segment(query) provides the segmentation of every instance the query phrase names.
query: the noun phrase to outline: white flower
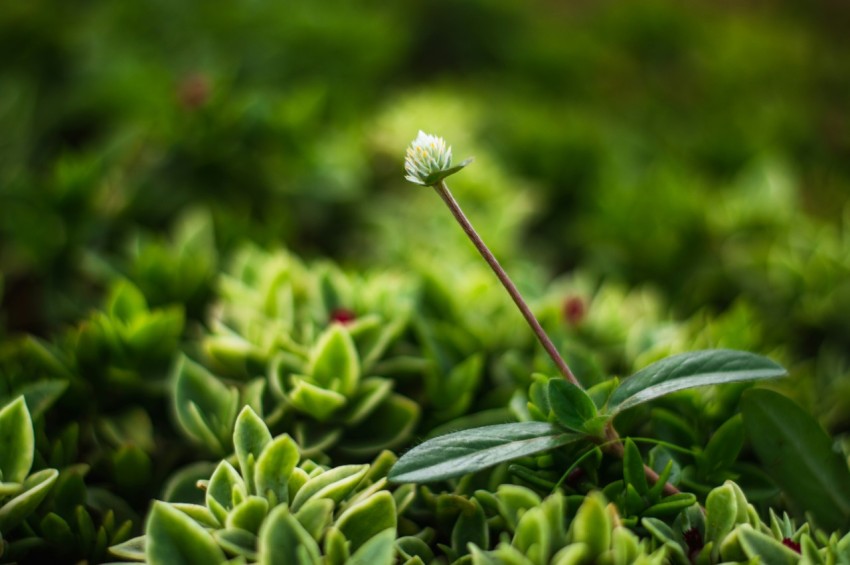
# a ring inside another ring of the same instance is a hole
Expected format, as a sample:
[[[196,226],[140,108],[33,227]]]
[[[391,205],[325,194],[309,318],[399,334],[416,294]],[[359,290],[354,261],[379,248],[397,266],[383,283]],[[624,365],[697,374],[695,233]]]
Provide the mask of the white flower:
[[[467,160],[455,167],[451,167],[451,147],[447,146],[444,139],[436,136],[427,134],[420,130],[417,137],[411,144],[406,153],[405,164],[406,179],[413,183],[425,186],[433,186],[448,176],[458,171],[470,163],[472,159]]]

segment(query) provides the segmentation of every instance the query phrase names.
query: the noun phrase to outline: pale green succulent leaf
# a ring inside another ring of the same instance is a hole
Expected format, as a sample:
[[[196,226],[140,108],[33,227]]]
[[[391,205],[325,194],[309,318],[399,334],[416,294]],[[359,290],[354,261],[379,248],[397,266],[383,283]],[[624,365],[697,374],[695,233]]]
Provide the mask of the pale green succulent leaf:
[[[266,445],[270,443],[272,439],[271,435],[264,421],[248,406],[244,406],[237,418],[233,434],[233,441],[242,476],[245,480],[248,493],[256,493],[254,482],[254,469],[256,462]]]
[[[313,382],[319,386],[333,391],[345,397],[349,397],[353,395],[359,383],[360,375],[360,362],[354,342],[348,332],[342,324],[332,324],[319,338],[311,353],[308,373]]]
[[[327,470],[310,479],[300,488],[292,501],[292,509],[296,512],[309,500],[313,498],[327,498],[335,502],[339,502],[345,497],[352,492],[368,471],[368,465],[344,465]]]
[[[22,491],[13,498],[5,502],[0,508],[0,532],[9,532],[35,511],[53,487],[59,475],[57,469],[44,469],[29,476],[22,484]]]
[[[110,554],[126,561],[141,562],[145,562],[146,548],[145,550],[147,535],[142,535],[127,540],[116,545],[111,546],[109,549]]]
[[[342,513],[336,521],[335,525],[351,543],[351,550],[355,552],[370,539],[386,529],[395,529],[397,520],[395,502],[391,494],[387,491],[381,491],[366,499],[351,506]]]
[[[269,503],[267,499],[260,496],[253,495],[246,498],[233,508],[233,509],[228,515],[225,524],[227,528],[239,529],[247,531],[253,534],[257,534],[262,523],[268,514],[269,508]]]
[[[213,537],[216,541],[226,553],[252,561],[256,561],[258,556],[257,548],[258,542],[258,538],[256,534],[249,531],[238,528],[229,527],[225,529],[220,529],[212,532]]]
[[[378,533],[373,536],[354,552],[344,565],[392,565],[394,561],[395,550],[394,545],[396,537],[396,529],[392,527]]]
[[[772,565],[797,565],[800,561],[800,555],[773,538],[756,530],[747,524],[739,527],[738,532],[738,539],[743,550],[749,558],[757,558],[763,563],[768,563]]]
[[[33,463],[34,453],[34,435],[32,421],[24,396],[20,396],[0,410],[0,464],[0,480],[11,483],[23,483],[28,475]]]
[[[257,562],[262,565],[317,565],[321,564],[321,558],[319,546],[309,533],[290,512],[286,505],[280,505],[273,509],[260,530]]]
[[[321,539],[322,535],[333,520],[333,514],[335,506],[334,501],[326,498],[312,498],[302,505],[295,514],[295,517],[317,542]]]
[[[234,488],[244,490],[245,486],[242,478],[233,466],[225,460],[222,460],[217,467],[210,479],[206,492],[206,503],[217,519],[222,524],[226,523],[227,515],[235,506],[237,502],[233,499]]]
[[[269,492],[273,493],[278,503],[289,503],[289,483],[291,475],[300,458],[298,447],[292,438],[285,434],[275,438],[265,446],[257,459],[254,469],[254,478],[257,494],[267,497]]]
[[[155,501],[146,525],[145,553],[147,562],[151,565],[203,565],[215,563],[223,563],[225,556],[210,533],[184,513],[167,503]]]
[[[321,422],[329,420],[333,414],[346,405],[347,399],[343,394],[317,385],[298,375],[292,375],[293,386],[289,394],[290,403],[299,411],[312,417]]]

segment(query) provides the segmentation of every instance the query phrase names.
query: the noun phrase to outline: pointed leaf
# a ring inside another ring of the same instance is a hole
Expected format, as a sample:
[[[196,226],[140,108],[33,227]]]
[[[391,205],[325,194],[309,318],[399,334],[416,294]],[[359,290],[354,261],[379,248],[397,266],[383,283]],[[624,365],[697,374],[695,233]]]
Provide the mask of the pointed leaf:
[[[394,562],[396,531],[394,527],[385,530],[375,535],[354,552],[354,554],[347,560],[345,565],[392,565]]]
[[[275,495],[277,503],[288,503],[288,487],[290,476],[300,457],[297,445],[289,435],[284,434],[275,438],[263,450],[257,460],[255,467],[255,484],[258,495],[268,497],[270,492]]]
[[[581,439],[583,435],[570,433],[550,424],[539,422],[524,422],[490,426],[448,434],[427,441],[405,453],[391,470],[388,477],[392,482],[431,482],[456,477],[488,468],[503,462],[553,449]]]
[[[387,491],[382,491],[348,508],[337,520],[335,524],[351,544],[351,550],[355,551],[368,541],[372,537],[385,530],[391,528],[395,529],[397,520],[395,503],[391,494]]]
[[[321,561],[319,548],[317,543],[290,512],[286,505],[279,505],[271,512],[260,530],[258,563],[262,565],[318,565]]]
[[[801,510],[811,512],[819,526],[827,530],[844,529],[850,524],[850,472],[845,461],[832,448],[832,440],[813,418],[792,401],[780,394],[769,390],[753,389],[743,395],[741,404],[745,428],[755,451],[768,473]]]
[[[326,422],[338,410],[346,404],[347,400],[345,396],[333,390],[311,383],[304,377],[293,375],[292,379],[293,385],[289,397],[291,404],[297,409],[321,422]]]
[[[355,345],[351,337],[342,324],[333,324],[320,337],[312,353],[308,372],[313,381],[319,385],[347,397],[351,396],[356,389],[360,378],[360,363]]]
[[[225,562],[225,557],[215,541],[207,531],[188,516],[167,503],[155,501],[147,522],[145,546],[147,562],[153,565],[202,565]]]
[[[182,356],[175,369],[174,390],[173,394],[178,422],[186,433],[196,441],[206,443],[206,436],[211,433],[219,442],[217,449],[223,455],[229,448],[235,418],[238,405],[238,392],[224,384],[203,367]]]
[[[785,376],[787,372],[782,366],[765,357],[741,351],[719,349],[692,352],[673,356],[657,362],[639,371],[624,381],[610,396],[607,409],[613,414],[673,392],[702,386],[736,382],[769,379]]]
[[[0,508],[0,532],[9,532],[35,510],[44,499],[56,481],[59,474],[56,469],[44,469],[29,476],[23,484],[23,491],[14,498],[5,502]]]
[[[32,466],[34,453],[34,435],[31,417],[23,396],[19,396],[18,398],[0,410],[0,465],[0,481],[22,483],[26,478]]]
[[[292,502],[292,509],[297,512],[304,503],[313,498],[328,498],[338,503],[353,490],[362,479],[368,470],[368,465],[344,465],[327,470],[308,480],[299,490]]]
[[[569,429],[579,432],[589,431],[588,424],[597,414],[597,410],[593,401],[583,389],[561,378],[551,378],[548,383],[548,398],[551,409],[560,424]]]
[[[249,493],[255,493],[254,480],[254,464],[264,448],[273,439],[265,423],[249,406],[245,406],[237,418],[233,434],[233,441],[242,476],[245,480],[247,488]]]

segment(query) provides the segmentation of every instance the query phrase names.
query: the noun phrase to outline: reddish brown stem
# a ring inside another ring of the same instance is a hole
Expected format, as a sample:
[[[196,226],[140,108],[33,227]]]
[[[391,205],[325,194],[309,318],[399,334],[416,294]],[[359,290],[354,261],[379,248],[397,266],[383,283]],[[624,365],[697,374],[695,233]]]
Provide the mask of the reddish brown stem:
[[[517,288],[473,227],[452,195],[444,181],[440,181],[434,188],[446,204],[473,244],[494,272],[509,294],[536,336],[563,376],[570,382],[577,386],[582,387],[578,381],[520,294]]]

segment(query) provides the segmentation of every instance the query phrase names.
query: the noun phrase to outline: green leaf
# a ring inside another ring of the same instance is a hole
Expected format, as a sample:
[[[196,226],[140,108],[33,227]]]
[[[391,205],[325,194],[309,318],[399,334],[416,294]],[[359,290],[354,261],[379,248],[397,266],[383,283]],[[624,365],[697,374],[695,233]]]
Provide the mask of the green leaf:
[[[489,548],[489,529],[484,511],[478,501],[473,498],[469,501],[472,503],[471,508],[463,509],[458,518],[452,531],[451,539],[453,548],[458,556],[469,554],[468,545],[471,543],[483,549]]]
[[[23,395],[18,398],[0,410],[0,463],[0,481],[22,483],[26,478],[32,466],[34,454],[34,435],[31,417]]]
[[[354,552],[354,554],[346,561],[346,565],[392,565],[394,562],[394,556],[395,552],[394,545],[396,534],[395,527],[384,530],[375,535]]]
[[[634,442],[631,438],[626,438],[624,450],[624,477],[626,484],[633,486],[639,495],[645,495],[649,490],[649,486],[646,479],[643,460],[639,450]]]
[[[29,476],[22,485],[24,491],[0,507],[0,532],[9,532],[31,514],[45,498],[56,481],[59,474],[56,469],[44,469]]]
[[[161,564],[166,565],[205,565],[225,562],[225,557],[215,541],[207,531],[188,516],[167,503],[155,501],[147,522],[145,546],[147,562],[153,565]]]
[[[238,391],[225,385],[203,367],[182,356],[175,367],[174,390],[174,399],[177,418],[181,427],[188,436],[218,454],[223,455],[230,450],[231,436],[238,406]]]
[[[387,477],[394,482],[430,482],[447,479],[482,470],[503,462],[553,449],[579,440],[585,436],[567,432],[553,425],[540,422],[524,422],[490,426],[448,434],[427,441],[405,453],[393,467]]]
[[[227,518],[227,514],[232,510],[236,503],[233,499],[234,489],[240,489],[244,490],[244,483],[238,472],[226,460],[222,460],[211,477],[206,492],[206,504],[220,523],[224,524]]]
[[[257,546],[257,535],[249,531],[237,528],[228,528],[213,531],[212,534],[217,543],[229,554],[237,556],[242,556],[247,560],[255,562],[258,556],[256,548]]]
[[[248,496],[235,507],[228,515],[225,524],[227,528],[234,528],[244,530],[254,534],[258,533],[259,529],[269,510],[269,504],[266,498],[258,496]]]
[[[313,381],[323,388],[329,389],[346,397],[351,396],[356,390],[360,377],[360,363],[355,345],[350,335],[342,324],[332,324],[319,338],[312,352],[308,372]]]
[[[756,558],[762,563],[767,563],[773,565],[795,565],[800,563],[800,555],[776,540],[765,534],[753,529],[750,525],[746,524],[741,526],[738,531],[738,539],[744,551],[749,558]]]
[[[346,439],[338,447],[341,452],[349,456],[362,458],[373,455],[384,449],[392,449],[407,442],[411,436],[419,420],[420,410],[419,404],[411,399],[399,394],[391,393],[360,424],[346,429]]]
[[[344,511],[337,520],[335,525],[351,543],[351,550],[355,551],[368,541],[372,537],[389,528],[395,529],[397,519],[395,502],[390,492],[386,491],[381,491],[353,505]]]
[[[735,525],[738,510],[736,493],[732,487],[727,484],[711,490],[706,499],[706,513],[705,541],[720,544]]]
[[[800,509],[811,512],[819,526],[827,530],[844,529],[850,524],[850,472],[845,461],[832,449],[832,440],[813,418],[792,401],[780,394],[769,390],[753,389],[743,395],[741,403],[745,429],[758,456],[767,472]]]
[[[297,445],[289,435],[284,434],[275,438],[263,450],[257,460],[255,467],[255,482],[257,493],[262,496],[269,497],[269,493],[273,493],[277,503],[288,503],[288,487],[290,476],[300,457]]]
[[[264,448],[273,439],[265,423],[249,406],[244,406],[237,418],[233,434],[233,441],[242,476],[245,480],[248,493],[263,494],[255,491],[254,478],[254,468],[256,461]]]
[[[344,465],[327,470],[308,480],[299,490],[292,502],[292,510],[297,512],[302,505],[312,498],[328,498],[338,503],[353,490],[361,480],[368,470],[368,465]]]
[[[307,378],[297,375],[292,375],[293,386],[289,394],[289,399],[292,405],[301,412],[310,416],[321,422],[327,421],[333,414],[347,403],[347,398],[338,392],[309,382]]]
[[[127,561],[144,562],[146,552],[145,548],[147,536],[143,535],[129,539],[116,545],[111,546],[109,549],[110,554]]]
[[[260,530],[258,563],[262,565],[317,565],[321,562],[320,551],[317,543],[290,512],[286,505],[279,505],[271,512]]]
[[[702,470],[707,476],[720,471],[726,469],[736,461],[744,442],[743,422],[741,414],[737,414],[720,426],[712,436],[700,457]]]
[[[328,526],[332,523],[335,504],[332,500],[325,498],[313,498],[308,501],[295,513],[295,517],[317,542],[319,541]]]
[[[548,398],[551,409],[560,424],[569,429],[579,432],[588,432],[588,422],[597,416],[597,410],[593,401],[583,389],[561,378],[551,378],[548,383]]]
[[[608,410],[613,414],[677,391],[703,386],[736,382],[769,379],[785,376],[787,372],[784,368],[768,358],[750,353],[734,350],[718,349],[698,351],[672,356],[652,364],[623,381],[622,385],[613,392],[609,399]]]

